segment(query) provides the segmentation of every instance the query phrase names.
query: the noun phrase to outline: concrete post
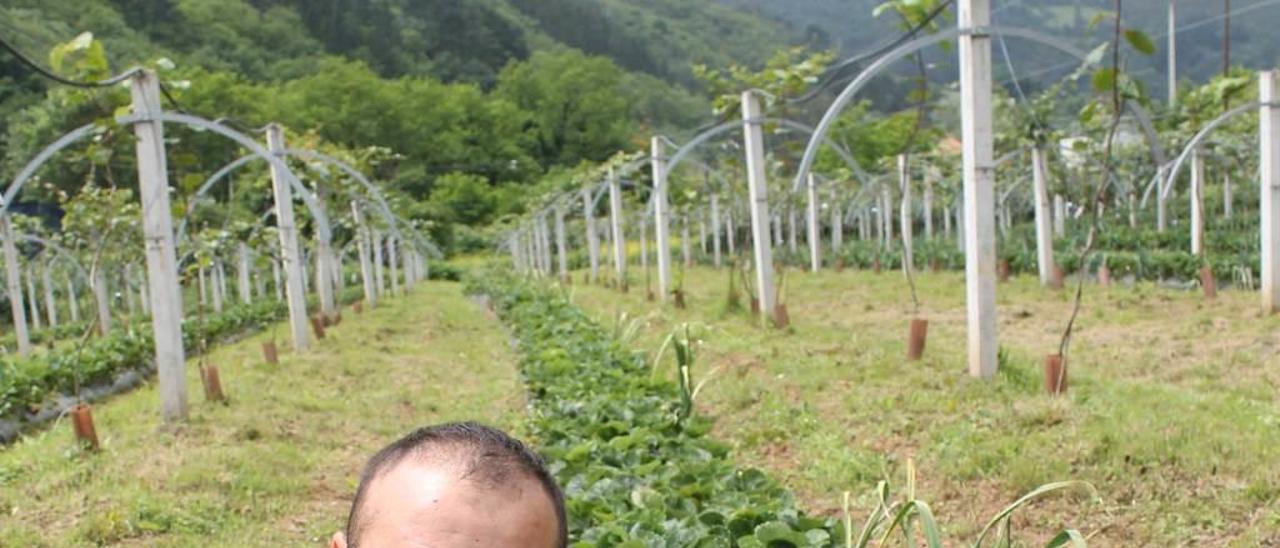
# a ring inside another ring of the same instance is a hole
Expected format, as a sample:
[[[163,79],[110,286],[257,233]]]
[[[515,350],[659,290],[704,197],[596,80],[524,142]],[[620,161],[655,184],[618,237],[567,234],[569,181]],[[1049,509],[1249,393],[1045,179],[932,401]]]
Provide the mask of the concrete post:
[[[313,250],[314,256],[314,283],[318,297],[321,314],[327,318],[334,318],[337,313],[337,305],[334,293],[334,284],[332,278],[332,268],[330,264],[333,259],[331,242],[317,231],[315,246]],[[323,198],[317,196],[318,202]]]
[[[733,220],[731,208],[725,211],[726,239],[728,253],[732,256],[736,255],[736,229]]]
[[[1158,176],[1155,193],[1156,200],[1157,222],[1157,232],[1162,233],[1166,231],[1167,227],[1167,205],[1164,196],[1164,190],[1166,187],[1166,182],[1167,168],[1162,166],[1158,171]]]
[[[250,279],[250,264],[251,260],[249,248],[244,242],[238,243],[238,288],[240,299],[243,304],[248,304],[252,302],[252,289]]]
[[[1177,70],[1176,53],[1177,35],[1176,12],[1176,0],[1169,0],[1168,5],[1167,30],[1167,52],[1168,56],[1167,65],[1168,106],[1172,107],[1176,106],[1177,100]]]
[[[797,216],[794,204],[789,203],[787,206],[787,236],[788,246],[790,253],[794,254],[798,252]]]
[[[1053,281],[1053,275],[1055,266],[1047,176],[1043,150],[1036,146],[1032,151],[1032,162],[1034,189],[1035,224],[1037,243],[1037,259],[1040,282],[1042,286],[1049,286]]]
[[[1191,169],[1190,224],[1191,254],[1198,256],[1202,255],[1204,251],[1204,207],[1203,203],[1204,189],[1203,183],[1204,171],[1203,160],[1198,149],[1193,149],[1191,157]]]
[[[622,206],[622,200],[620,182],[614,170],[611,166],[608,172],[608,178],[610,205],[611,238],[613,245],[613,256],[616,276],[620,287],[626,287],[626,237],[623,231]]]
[[[681,213],[681,247],[683,264],[685,268],[692,268],[691,240],[690,235],[689,221],[687,213]]]
[[[41,269],[42,283],[43,287],[47,313],[50,327],[57,328],[59,324],[57,306],[51,272],[51,264],[45,263]]]
[[[276,300],[280,301],[284,300],[282,276],[279,260],[273,258],[271,261],[273,277],[273,287]]]
[[[384,239],[380,231],[376,229],[371,229],[372,237],[372,243],[374,276],[376,283],[376,291],[380,299],[387,295],[386,282],[384,270]]]
[[[721,268],[722,264],[721,247],[721,221],[718,194],[713,192],[710,196],[712,245],[713,257],[713,263],[716,269]]]
[[[77,292],[75,290],[75,285],[69,273],[66,279],[67,294],[67,298],[70,317],[73,323],[80,323],[79,301]]]
[[[1056,193],[1053,197],[1053,203],[1054,211],[1053,215],[1054,233],[1056,237],[1061,237],[1065,236],[1065,230],[1067,214],[1066,202],[1062,195]]]
[[[371,308],[376,307],[378,302],[378,296],[375,284],[373,267],[370,256],[370,243],[369,230],[366,225],[362,210],[356,202],[351,203],[354,221],[357,227],[357,250],[360,262],[362,283],[364,294],[365,304]]]
[[[305,352],[309,347],[308,321],[303,279],[301,252],[299,248],[299,237],[294,215],[292,189],[287,178],[292,175],[281,171],[274,163],[270,168],[284,275],[285,293],[288,304],[293,345],[296,352]],[[283,158],[286,147],[283,128],[275,123],[267,126],[267,140],[270,151],[278,157]]]
[[[215,312],[219,313],[223,312],[223,294],[222,271],[221,262],[215,259],[211,272],[212,276],[212,283],[213,307]]]
[[[565,231],[565,217],[564,204],[558,201],[554,206],[554,225],[558,263],[558,271],[561,282],[567,283],[570,277],[568,265],[568,259],[567,255],[568,249]]]
[[[1278,100],[1275,71],[1262,71],[1259,76],[1260,84],[1259,101],[1265,104],[1259,110],[1260,152],[1260,180],[1261,271],[1262,304],[1265,311],[1272,314],[1280,312],[1280,107],[1268,105]]]
[[[934,236],[933,215],[933,210],[934,192],[933,188],[936,175],[935,170],[926,170],[924,178],[924,187],[922,199],[922,204],[925,236],[926,240],[932,240]]]
[[[749,190],[749,201],[752,229],[752,241],[754,253],[758,298],[762,318],[770,318],[775,310],[775,299],[772,248],[769,236],[770,216],[767,193],[767,183],[765,171],[761,108],[757,97],[753,91],[743,92],[741,97],[744,126],[744,138]]]
[[[387,261],[392,295],[400,295],[400,290],[398,247],[399,243],[396,237],[394,235],[387,237]]]
[[[599,236],[596,228],[592,195],[591,189],[589,187],[581,189],[581,197],[583,204],[583,209],[590,270],[590,282],[596,284],[599,280],[600,258],[600,245]]]
[[[704,257],[707,256],[707,210],[699,209],[698,212],[698,245]]]
[[[880,234],[882,247],[887,248],[891,245],[894,238],[893,219],[893,202],[891,189],[888,184],[881,184],[881,202],[880,207],[881,219]]]
[[[807,241],[809,249],[811,271],[818,272],[821,267],[820,234],[818,211],[818,201],[816,179],[814,174],[810,173],[807,180],[806,208],[807,224]]]
[[[6,287],[10,302],[14,329],[19,354],[24,357],[30,356],[32,348],[21,288],[19,259],[9,214],[0,216],[0,226],[3,230],[6,273]]]
[[[33,330],[40,330],[42,326],[41,316],[39,308],[35,280],[35,264],[28,264],[26,271],[26,292],[27,290],[26,300],[29,305]]]
[[[200,266],[197,270],[198,298],[199,298],[198,302],[201,307],[206,306],[210,303],[209,286],[207,279],[206,269]]]
[[[657,255],[658,277],[658,291],[661,302],[667,302],[673,289],[671,270],[671,255],[669,238],[670,226],[670,215],[667,194],[668,187],[665,148],[665,144],[660,137],[652,137],[651,142],[651,158],[655,230],[655,250]]]
[[[105,335],[111,331],[113,327],[110,311],[109,291],[107,279],[103,265],[99,264],[94,266],[91,270],[92,293],[94,294],[95,300],[98,325],[100,334]]]
[[[138,194],[142,202],[142,232],[146,242],[147,282],[151,296],[151,325],[156,351],[156,368],[159,372],[161,416],[167,421],[185,420],[187,416],[187,389],[186,358],[182,345],[182,290],[178,283],[178,260],[174,250],[173,220],[169,202],[169,173],[165,158],[164,125],[157,121],[132,124],[137,138]],[[131,87],[133,98],[133,115],[160,114],[160,79],[147,70],[134,78]]]
[[[959,37],[960,75],[966,246],[966,299],[967,307],[969,370],[971,375],[986,378],[995,375],[997,364],[994,202],[994,173],[993,158],[991,48],[990,35],[983,33],[970,33]],[[977,28],[990,26],[990,0],[960,0],[958,6],[958,24],[960,28]]]
[[[942,207],[943,233],[945,239],[950,239],[952,235],[952,215],[951,208],[947,207]]]
[[[914,272],[913,223],[912,193],[909,167],[906,155],[898,155],[898,161],[900,185],[902,196],[900,204],[900,228],[902,248],[902,264],[904,272],[909,276]]]

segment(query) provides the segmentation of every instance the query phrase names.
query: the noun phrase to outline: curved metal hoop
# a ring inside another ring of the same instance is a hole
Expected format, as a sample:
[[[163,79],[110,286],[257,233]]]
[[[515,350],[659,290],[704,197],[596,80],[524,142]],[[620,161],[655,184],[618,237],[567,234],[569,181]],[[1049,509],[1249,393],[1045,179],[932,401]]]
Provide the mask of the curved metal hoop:
[[[1268,103],[1254,101],[1228,110],[1207,124],[1198,132],[1191,139],[1174,162],[1169,172],[1163,189],[1160,195],[1162,199],[1167,199],[1170,194],[1185,161],[1190,155],[1207,137],[1214,130],[1236,116],[1263,107],[1280,107],[1280,101]]]
[[[299,191],[300,196],[316,218],[322,238],[326,239],[330,237],[330,227],[322,206],[315,201],[288,168],[287,164],[275,157],[265,148],[246,136],[225,126],[197,117],[184,114],[164,112],[153,117],[161,121],[172,122],[216,133],[234,141],[252,151],[254,156],[263,158],[277,167],[285,174],[291,186]],[[53,143],[40,151],[17,175],[5,191],[0,208],[0,215],[6,214],[15,197],[35,173],[57,153],[71,145],[97,132],[99,128],[96,124],[87,124],[65,134]],[[130,121],[136,118],[127,115],[121,121]]]
[[[670,157],[667,168],[671,173],[695,149],[715,137],[742,127],[742,121],[733,120],[725,122],[701,133],[682,146]],[[868,176],[850,152],[841,146],[824,138],[822,139],[832,147],[849,166],[860,181],[867,185]],[[817,138],[815,129],[799,122],[790,119],[769,117],[762,120],[766,123],[775,123],[810,135]],[[796,192],[799,186],[794,186],[791,192]]]
[[[399,229],[399,225],[404,225],[411,230],[414,241],[434,255],[439,253],[438,248],[424,239],[404,220],[394,214],[391,210],[380,190],[374,185],[360,172],[344,162],[333,157],[319,152],[305,149],[284,149],[283,155],[318,161],[337,168],[357,181],[373,196],[379,213],[391,228],[394,236],[404,241],[403,233]],[[205,195],[221,180],[250,162],[261,157],[255,154],[250,154],[233,161],[222,167],[201,185],[191,199],[196,200]],[[177,232],[179,242],[184,238],[187,221],[185,217],[179,224]],[[300,184],[292,186],[305,196],[310,197],[310,191]],[[362,197],[347,190],[343,189],[349,197],[363,201]]]
[[[955,28],[913,40],[902,45],[878,59],[861,72],[837,97],[820,122],[803,156],[797,173],[795,187],[799,187],[812,169],[818,150],[838,117],[861,89],[874,77],[893,63],[919,50],[969,34],[998,34],[1022,38],[1054,48],[1085,61],[1089,61],[1087,53],[1064,41],[1034,30],[1014,27],[986,26],[973,28]],[[1147,137],[1154,164],[1159,167],[1165,163],[1163,150],[1156,135],[1148,113],[1140,105],[1131,102],[1130,107]]]

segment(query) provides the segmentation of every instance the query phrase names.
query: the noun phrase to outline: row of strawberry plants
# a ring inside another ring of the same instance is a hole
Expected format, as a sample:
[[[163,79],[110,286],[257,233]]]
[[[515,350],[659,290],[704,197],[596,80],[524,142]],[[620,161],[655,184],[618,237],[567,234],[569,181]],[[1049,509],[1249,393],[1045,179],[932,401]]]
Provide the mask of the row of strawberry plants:
[[[469,274],[467,292],[484,298],[514,334],[521,357],[521,372],[527,390],[529,429],[566,495],[570,534],[576,548],[617,547],[738,547],[743,548],[866,547],[900,533],[929,547],[942,547],[940,529],[927,503],[916,498],[909,487],[907,495],[892,496],[887,482],[880,482],[873,494],[873,508],[865,520],[853,520],[848,492],[842,519],[813,517],[799,509],[792,494],[759,470],[735,468],[727,446],[707,437],[713,422],[692,410],[697,389],[690,386],[694,359],[688,332],[668,339],[677,361],[677,383],[657,377],[644,355],[626,349],[617,334],[606,330],[571,303],[562,290],[496,268]],[[1080,482],[1068,481],[1043,485],[1006,507],[986,524],[973,546],[980,548],[993,534],[1010,539],[1014,512],[1037,498],[1066,489],[1094,489]],[[1046,547],[1085,546],[1084,536],[1070,528],[1051,538]],[[908,462],[908,485],[914,484],[915,468]]]
[[[488,297],[496,312],[512,328],[522,355],[522,372],[528,390],[531,430],[567,495],[571,536],[582,546],[828,546],[843,535],[836,520],[810,518],[798,509],[791,494],[760,471],[736,469],[728,458],[728,447],[707,437],[712,421],[687,411],[678,385],[652,376],[643,356],[622,347],[614,337],[556,291],[496,270],[470,276],[468,290]]]

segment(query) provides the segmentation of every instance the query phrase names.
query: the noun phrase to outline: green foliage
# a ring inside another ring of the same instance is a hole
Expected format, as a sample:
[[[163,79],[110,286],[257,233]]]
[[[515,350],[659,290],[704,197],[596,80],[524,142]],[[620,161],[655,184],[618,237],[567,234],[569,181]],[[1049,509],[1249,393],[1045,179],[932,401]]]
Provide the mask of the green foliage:
[[[828,546],[834,522],[805,516],[795,506],[792,495],[757,470],[736,470],[727,458],[727,448],[706,437],[711,421],[695,414],[681,421],[686,404],[677,385],[667,380],[651,379],[645,358],[620,348],[607,332],[553,291],[513,279],[508,274],[489,272],[471,281],[469,290],[489,295],[503,319],[512,325],[524,358],[523,368],[530,395],[532,432],[569,498],[570,535],[582,546],[783,546]]]
[[[713,99],[715,112],[718,116],[725,116],[740,108],[741,92],[748,90],[758,90],[767,94],[767,100],[772,104],[797,96],[816,83],[834,58],[834,54],[826,52],[812,53],[802,48],[790,48],[778,52],[768,59],[763,68],[757,70],[748,66],[734,65],[724,69],[715,69],[702,65],[694,65],[694,74],[705,85]]]
[[[136,324],[85,344],[81,347],[66,347],[28,358],[10,358],[0,361],[0,417],[8,417],[38,410],[49,397],[61,394],[74,394],[77,387],[108,382],[124,371],[144,368],[150,361],[154,349],[149,324]],[[184,345],[189,355],[200,349],[199,340],[220,341],[259,329],[285,315],[288,311],[282,302],[270,301],[232,307],[220,315],[207,316],[203,322],[193,318],[185,319],[183,327]]]
[[[576,165],[583,161],[602,161],[620,149],[627,148],[634,130],[629,120],[629,107],[622,85],[623,72],[609,60],[570,51],[562,54],[537,53],[528,62],[509,65],[500,75],[496,94],[528,113],[530,133],[534,140],[534,154],[542,165]]]
[[[881,483],[877,504],[856,542],[847,499],[845,520],[811,518],[797,508],[791,493],[757,470],[734,468],[725,446],[706,437],[712,421],[695,413],[693,405],[702,383],[693,384],[694,340],[687,325],[678,328],[667,338],[676,355],[676,383],[655,376],[643,356],[627,351],[616,337],[626,329],[605,330],[556,290],[518,279],[506,271],[488,270],[469,280],[468,291],[489,297],[500,317],[511,326],[524,358],[522,368],[530,397],[530,429],[566,494],[571,536],[579,547],[632,546],[815,547],[868,546],[876,534],[882,545],[896,530],[910,536],[919,523],[929,546],[941,546],[940,534],[927,504],[914,498],[914,470],[909,475],[906,501],[890,501],[888,483]],[[988,528],[1000,526],[1007,535],[1012,512],[1046,494],[1077,485],[1072,483],[1042,485],[995,516]]]
[[[496,196],[487,191],[487,182],[477,176],[463,173],[452,173],[437,179],[431,195],[431,202],[451,215],[451,220],[469,225],[487,224],[492,218],[497,208]]]

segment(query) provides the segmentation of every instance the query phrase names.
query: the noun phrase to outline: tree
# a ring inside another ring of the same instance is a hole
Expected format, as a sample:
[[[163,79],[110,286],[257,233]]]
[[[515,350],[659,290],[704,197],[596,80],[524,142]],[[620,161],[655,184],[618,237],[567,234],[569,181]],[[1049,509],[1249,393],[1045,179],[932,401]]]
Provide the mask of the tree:
[[[578,52],[569,51],[562,53],[537,53],[527,62],[508,65],[501,73],[496,93],[529,114],[525,129],[536,143],[534,155],[542,166],[575,165],[583,161],[603,161],[617,150],[629,147],[636,126],[630,119],[630,108],[622,85],[623,72],[607,58],[589,57]]]

